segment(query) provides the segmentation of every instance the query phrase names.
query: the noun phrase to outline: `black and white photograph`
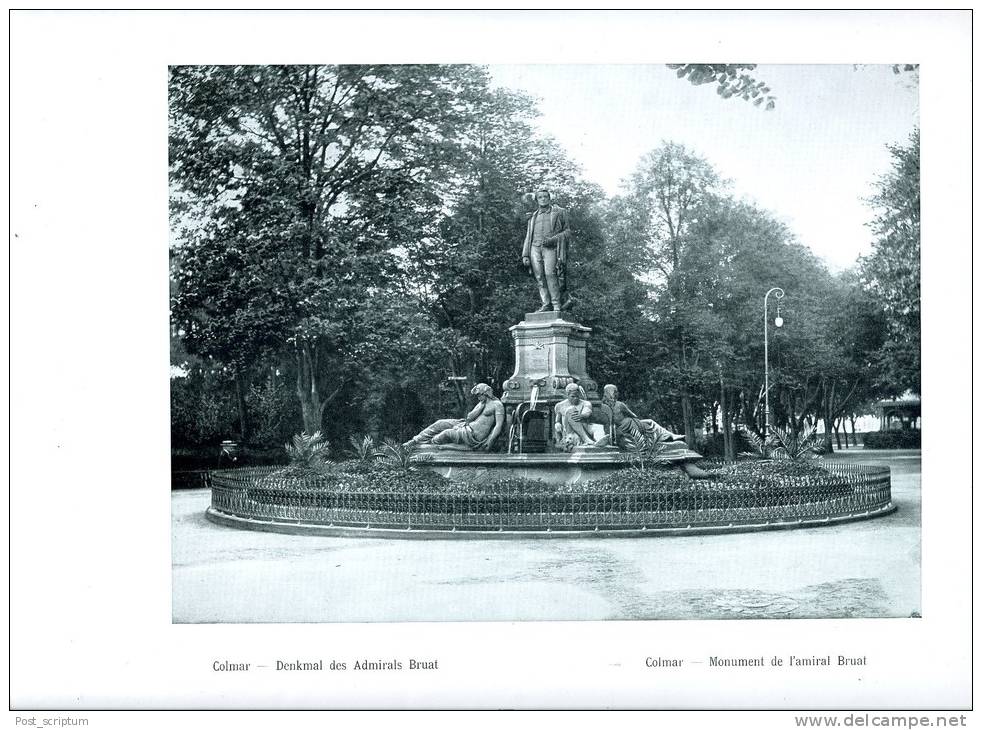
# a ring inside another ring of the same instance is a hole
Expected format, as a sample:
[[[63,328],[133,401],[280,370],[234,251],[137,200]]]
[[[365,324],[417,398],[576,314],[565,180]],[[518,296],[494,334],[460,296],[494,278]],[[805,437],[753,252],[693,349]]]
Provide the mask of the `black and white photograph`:
[[[130,47],[155,23],[181,30],[128,70],[110,46],[94,50],[91,96],[65,83],[65,107],[105,108],[106,131],[72,152],[83,170],[116,127],[111,184],[34,176],[11,199],[11,280],[58,259],[53,288],[12,286],[12,352],[40,341],[52,322],[67,334],[52,361],[12,361],[11,596],[48,590],[21,559],[53,559],[12,517],[44,502],[63,535],[93,535],[58,572],[101,571],[83,590],[126,595],[87,624],[79,615],[43,641],[89,656],[104,632],[73,629],[127,615],[96,665],[120,683],[64,692],[67,673],[46,693],[37,682],[41,658],[28,659],[10,709],[719,709],[970,708],[971,471],[954,446],[971,439],[967,268],[950,269],[970,251],[966,168],[943,167],[971,146],[963,108],[940,79],[971,46],[970,11],[582,12],[540,11],[128,12],[20,13],[24,38],[96,28]],[[53,421],[27,412],[16,373],[72,394]],[[18,463],[19,424],[37,423],[34,470],[47,452],[54,486],[39,493]],[[16,62],[43,54],[12,44],[11,108],[42,93]],[[50,121],[40,110],[12,120],[12,185],[29,160],[17,139],[32,119]],[[49,601],[37,617],[17,598],[10,619],[57,626],[63,607]],[[947,52],[912,42],[919,21],[952,39]],[[162,657],[148,675],[180,675],[175,689],[141,683],[144,655]],[[77,245],[40,243],[73,229],[94,242],[88,259]],[[84,198],[55,216],[41,189]],[[749,28],[769,31],[755,55],[744,38]],[[25,657],[34,627],[11,647]],[[634,42],[662,28],[658,47]],[[931,235],[921,246],[922,199]],[[34,75],[55,76],[54,55]],[[278,30],[297,28],[295,47]],[[278,38],[268,49],[245,40]]]
[[[174,495],[174,621],[200,622],[689,619],[916,617],[920,614],[920,181],[917,65],[656,65],[176,66],[169,76],[172,331],[171,423]]]

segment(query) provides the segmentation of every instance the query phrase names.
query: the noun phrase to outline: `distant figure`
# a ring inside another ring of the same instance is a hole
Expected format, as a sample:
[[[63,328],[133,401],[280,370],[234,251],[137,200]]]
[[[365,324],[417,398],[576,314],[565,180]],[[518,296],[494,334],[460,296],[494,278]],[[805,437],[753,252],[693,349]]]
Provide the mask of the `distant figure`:
[[[504,423],[504,407],[500,400],[495,397],[490,386],[479,382],[470,392],[478,397],[478,405],[463,419],[441,419],[427,427],[406,444],[429,445],[441,447],[466,447],[473,450],[489,451],[500,433]]]
[[[566,285],[566,270],[568,249],[571,237],[565,209],[551,203],[551,196],[548,190],[541,190],[536,193],[538,208],[529,218],[522,254],[523,265],[532,271],[538,287],[541,303],[538,312],[566,310],[571,304]]]

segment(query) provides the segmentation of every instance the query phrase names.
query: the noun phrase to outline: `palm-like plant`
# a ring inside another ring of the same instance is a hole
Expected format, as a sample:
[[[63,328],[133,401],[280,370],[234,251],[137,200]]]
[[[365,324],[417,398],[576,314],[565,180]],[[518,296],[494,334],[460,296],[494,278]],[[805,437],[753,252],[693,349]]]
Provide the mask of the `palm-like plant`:
[[[635,452],[643,449],[647,447],[647,438],[635,418],[624,419],[616,428],[614,437],[622,439],[629,450]]]
[[[291,443],[287,443],[285,447],[291,462],[291,466],[296,467],[315,470],[323,466],[327,460],[329,451],[329,442],[325,440],[321,432],[318,431],[311,435],[303,432],[294,436]]]
[[[621,458],[631,466],[643,472],[647,465],[652,466],[663,465],[670,462],[662,456],[665,449],[664,443],[650,440],[638,429],[630,430],[622,435],[625,452]]]
[[[752,452],[741,452],[741,455],[750,456],[755,456],[767,459],[772,458],[773,450],[776,445],[776,438],[773,433],[767,437],[763,437],[745,426],[741,426],[739,430],[753,450]]]
[[[375,456],[400,469],[409,470],[417,463],[432,459],[432,455],[416,453],[418,448],[417,444],[412,441],[402,444],[390,438],[386,438],[382,446],[374,451]]]
[[[796,434],[790,431],[774,427],[765,439],[744,426],[740,431],[754,450],[754,453],[744,452],[748,455],[757,456],[764,458],[792,460],[796,461],[814,458],[820,453],[822,448],[820,435],[816,433],[815,425],[809,425]]]
[[[775,429],[773,437],[775,442],[775,447],[772,453],[774,458],[798,461],[815,458],[822,451],[822,442],[820,436],[817,432],[814,425],[809,425],[796,434],[780,429]]]
[[[352,447],[351,452],[359,462],[370,462],[376,455],[377,448],[374,438],[370,435],[366,435],[359,439],[356,435],[351,435],[348,440]]]

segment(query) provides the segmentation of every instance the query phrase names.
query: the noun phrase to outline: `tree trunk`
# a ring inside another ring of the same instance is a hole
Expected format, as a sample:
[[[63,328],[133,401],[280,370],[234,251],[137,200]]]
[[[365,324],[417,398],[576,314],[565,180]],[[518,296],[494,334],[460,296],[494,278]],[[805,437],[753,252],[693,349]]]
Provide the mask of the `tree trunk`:
[[[724,459],[727,463],[731,463],[735,461],[735,449],[733,433],[732,412],[732,397],[728,400],[725,386],[721,376],[720,381],[720,404],[722,427],[724,449],[723,450]]]
[[[712,432],[714,437],[718,435],[719,431],[718,420],[717,421],[719,404],[714,403],[711,410],[711,424]]]
[[[463,369],[466,370],[466,366],[458,362],[458,358],[453,353],[449,353],[449,363],[453,388],[456,404],[456,411],[458,414],[467,412],[467,402],[463,382],[457,379],[459,370]]]
[[[247,442],[250,436],[248,425],[246,398],[246,386],[244,373],[238,368],[233,371],[236,399],[239,421],[239,442]]]
[[[301,412],[304,432],[311,435],[321,430],[321,419],[323,411],[315,398],[309,396],[305,397],[301,395]]]
[[[824,444],[825,454],[832,454],[832,430],[834,427],[832,416],[832,410],[826,403],[826,407],[822,410],[826,411],[822,415],[822,422],[825,426],[825,435]]]
[[[311,435],[322,430],[324,413],[327,405],[335,399],[346,385],[346,380],[342,378],[338,379],[336,388],[326,395],[323,391],[317,377],[319,365],[318,343],[306,340],[298,345],[296,354],[297,364],[297,392],[300,403],[304,431]]]
[[[760,399],[761,389],[756,396],[751,389],[746,388],[739,391],[739,407],[742,411],[743,422],[746,427],[759,435],[763,433],[762,422],[761,420],[763,412]]]
[[[836,445],[838,449],[842,450],[842,443],[840,435],[840,429],[841,419],[836,418],[834,421],[834,429]]]
[[[690,393],[686,392],[682,396],[682,410],[685,439],[688,448],[693,449],[695,446],[695,437],[694,416]]]
[[[802,424],[803,414],[799,415],[797,408],[797,397],[792,390],[780,390],[781,395],[779,399],[787,416],[788,432],[792,438],[797,438],[798,433],[802,430]]]
[[[827,413],[823,416],[824,430],[824,447],[825,453],[833,453],[832,436],[833,425],[831,416]]]
[[[316,359],[316,344],[312,345],[306,341],[299,346],[297,356],[297,392],[301,407],[301,413],[304,432],[311,435],[321,430],[323,411],[327,401],[322,398],[318,387],[316,375],[317,364]]]
[[[851,427],[852,435],[853,446],[858,447],[858,442],[856,434],[855,423],[855,415],[850,415],[849,419]]]

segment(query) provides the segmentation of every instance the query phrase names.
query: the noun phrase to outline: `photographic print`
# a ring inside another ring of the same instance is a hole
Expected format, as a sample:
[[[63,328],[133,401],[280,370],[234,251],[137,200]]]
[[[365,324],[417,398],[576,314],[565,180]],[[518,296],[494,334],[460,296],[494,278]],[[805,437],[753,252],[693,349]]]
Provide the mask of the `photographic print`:
[[[13,10],[10,15],[10,703],[15,725],[121,724],[172,725],[143,710],[182,710],[181,723],[268,727],[272,710],[659,709],[668,725],[697,726],[709,710],[740,726],[962,726],[971,703],[972,481],[955,449],[971,432],[971,11],[781,11],[373,10],[107,11]]]
[[[640,65],[176,65],[169,72],[173,620],[179,623],[901,618],[920,617],[920,144],[917,64],[764,65],[675,63]],[[843,658],[824,654],[799,660],[835,663]]]

